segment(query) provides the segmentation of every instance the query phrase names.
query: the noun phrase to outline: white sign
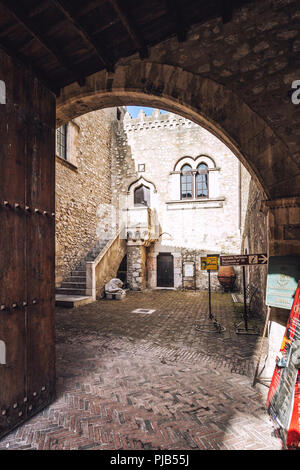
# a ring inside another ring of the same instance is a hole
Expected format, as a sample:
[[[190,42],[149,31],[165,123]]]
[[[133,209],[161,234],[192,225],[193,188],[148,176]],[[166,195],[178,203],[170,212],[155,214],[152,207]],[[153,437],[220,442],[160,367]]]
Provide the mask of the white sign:
[[[192,263],[185,263],[184,266],[184,276],[187,277],[193,277],[194,275],[194,264]]]

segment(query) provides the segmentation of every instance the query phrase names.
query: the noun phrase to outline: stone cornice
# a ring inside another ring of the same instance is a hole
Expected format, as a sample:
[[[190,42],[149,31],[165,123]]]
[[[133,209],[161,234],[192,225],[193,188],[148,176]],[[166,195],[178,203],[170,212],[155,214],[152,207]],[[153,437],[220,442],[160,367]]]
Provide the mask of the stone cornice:
[[[300,197],[285,197],[287,198],[283,198],[271,200],[266,200],[262,201],[261,208],[262,212],[266,212],[271,209],[274,210],[274,209],[291,208],[300,207]]]
[[[220,167],[216,167],[214,168],[208,168],[208,172],[219,171],[222,169]],[[183,172],[179,171],[172,171],[168,174],[172,175],[173,174],[179,174],[179,175]],[[197,170],[192,170],[193,173],[197,173]]]
[[[190,199],[174,200],[166,201],[166,204],[173,204],[182,203],[186,204],[191,203],[200,203],[211,202],[220,201],[224,201],[227,199],[224,197],[220,197],[216,198],[206,198]]]
[[[181,209],[179,210],[188,209],[200,209],[223,208],[224,201],[226,201],[226,197],[221,197],[217,198],[210,198],[196,199],[182,200],[178,200],[166,201],[166,203],[168,210],[172,210]]]

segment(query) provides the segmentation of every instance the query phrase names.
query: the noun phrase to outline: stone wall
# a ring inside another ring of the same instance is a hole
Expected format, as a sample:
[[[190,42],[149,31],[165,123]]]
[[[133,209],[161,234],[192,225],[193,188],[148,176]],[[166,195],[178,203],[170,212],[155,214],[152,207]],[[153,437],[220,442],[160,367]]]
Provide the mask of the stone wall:
[[[116,108],[88,113],[68,123],[67,134],[67,161],[56,156],[56,285],[60,284],[63,278],[82,261],[87,254],[101,238],[109,238],[109,232],[111,228],[111,155],[110,150],[112,134],[111,123],[116,116]]]
[[[130,244],[127,247],[127,282],[132,290],[141,290],[145,289],[147,285],[146,281],[147,273],[146,265],[147,257],[147,250],[146,246],[137,244],[136,245]]]
[[[266,216],[262,211],[262,201],[266,198],[263,192],[251,179],[245,187],[242,200],[243,226],[243,234],[241,252],[254,253],[267,253],[267,220]],[[259,265],[246,267],[246,283],[258,289],[254,295],[251,308],[255,312],[263,316],[266,314],[265,293],[267,274],[267,265]],[[242,180],[244,177],[244,169],[242,169]]]

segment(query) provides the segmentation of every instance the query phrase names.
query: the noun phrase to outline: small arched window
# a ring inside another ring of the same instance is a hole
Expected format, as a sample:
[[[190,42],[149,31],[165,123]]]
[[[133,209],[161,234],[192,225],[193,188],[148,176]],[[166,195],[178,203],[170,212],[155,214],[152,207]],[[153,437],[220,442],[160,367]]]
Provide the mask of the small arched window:
[[[203,197],[207,198],[209,194],[208,177],[208,166],[204,163],[200,163],[197,168],[196,181],[196,198],[203,198]]]
[[[150,189],[147,187],[143,185],[141,185],[134,190],[134,205],[137,206],[143,206],[150,207]]]
[[[193,196],[193,178],[192,169],[190,165],[186,164],[182,167],[181,172],[181,199],[185,199],[192,198]]]

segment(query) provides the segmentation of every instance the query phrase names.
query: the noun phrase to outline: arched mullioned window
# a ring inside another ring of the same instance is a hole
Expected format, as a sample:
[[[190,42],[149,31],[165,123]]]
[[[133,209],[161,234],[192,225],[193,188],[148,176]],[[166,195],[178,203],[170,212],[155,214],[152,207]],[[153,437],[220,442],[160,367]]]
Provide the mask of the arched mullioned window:
[[[181,199],[186,199],[193,198],[193,175],[191,166],[187,164],[185,164],[181,169]]]
[[[141,206],[141,205],[145,206],[150,207],[150,189],[147,187],[143,185],[139,185],[134,191],[134,205],[137,206]]]
[[[203,198],[203,197],[207,198],[209,194],[208,170],[208,166],[204,163],[200,163],[197,168],[196,179],[196,198]]]

